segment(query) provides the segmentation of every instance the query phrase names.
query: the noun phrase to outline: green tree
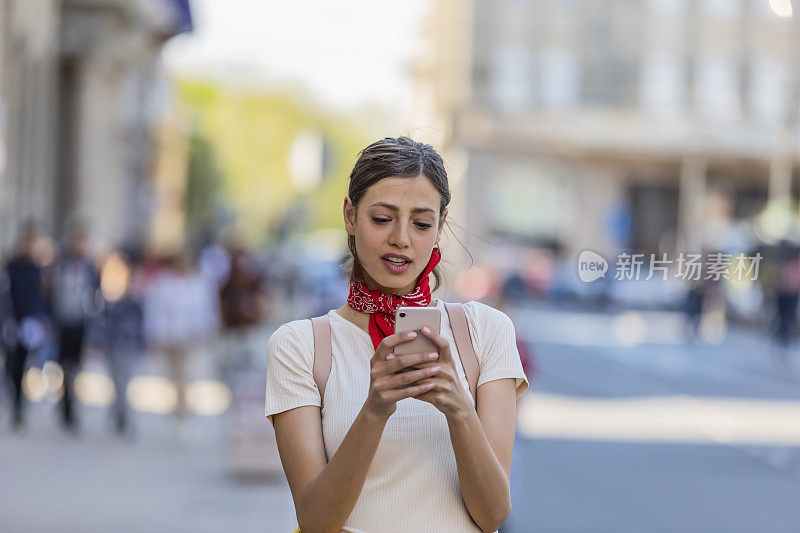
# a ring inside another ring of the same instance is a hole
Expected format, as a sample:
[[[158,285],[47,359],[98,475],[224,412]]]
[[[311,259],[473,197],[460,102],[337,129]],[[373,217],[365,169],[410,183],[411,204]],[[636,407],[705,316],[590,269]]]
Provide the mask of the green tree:
[[[383,134],[384,118],[371,115],[373,123],[351,116],[345,116],[317,108],[293,93],[225,85],[203,80],[185,79],[178,82],[176,92],[180,101],[197,120],[198,134],[207,139],[213,149],[222,180],[219,198],[237,213],[250,241],[258,244],[269,237],[268,232],[299,205],[306,205],[308,217],[300,222],[302,229],[341,228],[341,202],[346,193],[349,173],[360,149],[379,136],[375,132],[380,128]],[[327,140],[329,164],[318,188],[308,194],[298,191],[292,181],[289,170],[289,151],[297,136],[306,131],[319,132]]]
[[[195,130],[190,134],[187,173],[187,181],[184,200],[187,236],[193,240],[197,240],[204,232],[213,227],[217,210],[220,203],[220,193],[223,180],[222,174],[217,164],[212,144],[200,133]]]

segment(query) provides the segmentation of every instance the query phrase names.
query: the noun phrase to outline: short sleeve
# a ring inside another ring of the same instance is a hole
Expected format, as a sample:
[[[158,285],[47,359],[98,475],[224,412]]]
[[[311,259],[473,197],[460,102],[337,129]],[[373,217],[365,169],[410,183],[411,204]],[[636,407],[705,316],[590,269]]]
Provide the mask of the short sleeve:
[[[304,342],[295,329],[288,324],[284,324],[273,333],[268,342],[267,351],[267,359],[265,413],[267,419],[272,423],[273,415],[298,407],[307,405],[321,406],[320,397],[313,376],[313,339]]]
[[[515,329],[510,317],[501,311],[482,303],[473,301],[465,304],[465,310],[476,347],[476,355],[479,361],[480,373],[477,386],[490,381],[507,378],[514,378],[516,382],[516,397],[519,398],[529,387],[528,380],[524,372],[519,352],[517,346]]]

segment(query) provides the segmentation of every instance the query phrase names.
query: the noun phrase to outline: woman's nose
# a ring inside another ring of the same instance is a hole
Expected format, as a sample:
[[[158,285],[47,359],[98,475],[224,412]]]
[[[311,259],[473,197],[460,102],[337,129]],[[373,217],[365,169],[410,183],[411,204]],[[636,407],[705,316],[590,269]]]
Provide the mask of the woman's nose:
[[[390,236],[390,243],[399,247],[405,247],[410,244],[409,240],[407,226],[403,223],[398,223],[395,227],[393,231]]]

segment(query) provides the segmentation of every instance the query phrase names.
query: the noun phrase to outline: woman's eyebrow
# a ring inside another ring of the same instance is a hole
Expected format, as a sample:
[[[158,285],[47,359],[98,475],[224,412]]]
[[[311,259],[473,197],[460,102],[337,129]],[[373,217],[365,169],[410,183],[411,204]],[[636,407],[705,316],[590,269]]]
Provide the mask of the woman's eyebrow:
[[[381,202],[377,202],[370,205],[370,207],[377,206],[381,206],[389,209],[393,211],[398,211],[399,209],[398,207],[391,204]],[[434,214],[436,213],[434,209],[428,208],[417,207],[410,210],[415,213],[424,212],[430,212]]]

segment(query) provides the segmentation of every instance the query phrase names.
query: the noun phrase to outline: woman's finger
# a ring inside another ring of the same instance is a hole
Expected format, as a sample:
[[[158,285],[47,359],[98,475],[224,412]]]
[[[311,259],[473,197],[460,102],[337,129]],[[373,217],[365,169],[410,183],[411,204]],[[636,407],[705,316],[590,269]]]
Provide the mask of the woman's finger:
[[[433,342],[441,355],[450,356],[450,347],[448,341],[442,336],[434,332],[427,327],[423,327],[421,330],[422,334]]]
[[[418,381],[424,379],[439,375],[441,371],[441,367],[437,365],[426,368],[399,373],[392,376],[382,381],[381,386],[387,389],[395,389],[405,387]]]
[[[421,383],[412,385],[408,387],[400,389],[395,389],[394,393],[390,396],[394,399],[391,401],[396,402],[405,398],[414,397],[432,390],[435,384],[431,380],[426,380]]]
[[[439,354],[435,352],[425,352],[421,353],[398,355],[386,362],[386,371],[390,373],[399,372],[410,367],[423,363],[435,361],[439,358]]]
[[[417,336],[416,332],[412,331],[396,333],[384,338],[378,346],[372,359],[373,363],[381,361],[385,361],[387,355],[399,344],[410,341],[416,338]]]

